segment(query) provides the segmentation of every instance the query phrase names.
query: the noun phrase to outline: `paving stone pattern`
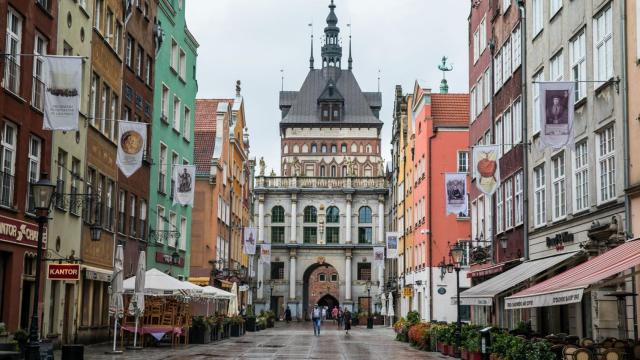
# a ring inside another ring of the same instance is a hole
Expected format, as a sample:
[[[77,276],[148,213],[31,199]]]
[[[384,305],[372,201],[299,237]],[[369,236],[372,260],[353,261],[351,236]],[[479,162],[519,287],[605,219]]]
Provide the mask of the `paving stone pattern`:
[[[311,322],[284,324],[278,323],[275,328],[247,334],[243,336],[205,345],[192,345],[173,348],[148,348],[136,351],[127,350],[121,355],[108,355],[104,353],[110,348],[106,345],[90,346],[85,349],[85,359],[98,360],[179,360],[254,359],[333,359],[337,360],[402,359],[447,359],[440,354],[423,352],[411,348],[408,344],[395,341],[393,329],[378,327],[371,330],[359,326],[353,328],[347,336],[343,330],[337,330],[333,322],[327,321],[322,328],[321,337],[314,336]],[[56,354],[56,359],[60,359],[60,354]]]

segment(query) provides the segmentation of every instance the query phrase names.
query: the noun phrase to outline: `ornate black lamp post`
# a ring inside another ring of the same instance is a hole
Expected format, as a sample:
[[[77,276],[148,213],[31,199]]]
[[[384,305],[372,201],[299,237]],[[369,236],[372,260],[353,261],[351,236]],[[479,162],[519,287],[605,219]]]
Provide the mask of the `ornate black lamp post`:
[[[445,271],[452,274],[455,269],[456,274],[457,306],[457,324],[455,334],[456,347],[455,350],[455,357],[460,358],[461,334],[461,315],[460,292],[460,277],[461,263],[464,253],[464,249],[458,242],[452,247],[450,249],[450,262],[445,265],[444,258],[440,265],[442,275]]]
[[[367,281],[366,283],[366,287],[369,301],[369,305],[367,321],[367,329],[372,329],[373,327],[372,305],[372,301],[370,293],[372,285],[371,281]]]
[[[44,226],[48,220],[49,209],[52,202],[55,186],[46,178],[44,177],[36,183],[31,185],[31,189],[35,204],[34,207],[37,213],[36,221],[38,224],[38,232],[36,256],[36,261],[35,284],[31,324],[30,325],[29,342],[25,355],[25,359],[30,360],[40,360],[39,330],[38,309],[41,273],[42,251]]]

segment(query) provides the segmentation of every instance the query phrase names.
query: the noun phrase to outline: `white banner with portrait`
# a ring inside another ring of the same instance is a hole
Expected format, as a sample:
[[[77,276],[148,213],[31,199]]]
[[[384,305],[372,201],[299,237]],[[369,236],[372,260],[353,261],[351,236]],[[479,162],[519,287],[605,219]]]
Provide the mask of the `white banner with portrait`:
[[[118,121],[120,135],[118,143],[117,160],[117,166],[126,177],[130,177],[134,173],[142,166],[143,153],[146,148],[147,132],[147,128],[148,124],[139,122]]]
[[[260,256],[259,260],[261,264],[269,264],[271,261],[271,244],[269,243],[262,243],[260,247]]]
[[[386,236],[387,258],[397,258],[398,254],[398,245],[399,233],[393,232],[388,232],[387,231]]]
[[[445,190],[446,210],[446,214],[453,214],[459,217],[468,217],[468,197],[466,184],[467,174],[465,173],[445,173]]]
[[[189,205],[193,207],[196,169],[195,165],[173,165],[173,175],[172,173],[174,184],[173,205],[179,204],[180,205]]]
[[[549,147],[553,149],[559,149],[564,147],[569,144],[573,137],[574,101],[574,82],[538,82],[540,98],[540,113],[541,145],[544,147]]]
[[[480,192],[491,196],[495,191],[500,183],[499,155],[500,145],[476,145],[473,149],[473,170],[476,186]]]
[[[373,250],[373,263],[374,267],[379,268],[384,268],[385,252],[385,248],[381,246],[379,247],[374,247]]]
[[[36,99],[43,99],[42,110],[43,108],[43,129],[50,130],[54,130],[71,131],[78,130],[78,123],[81,91],[82,71],[82,57],[66,57],[47,56],[43,58],[43,83],[34,84],[35,94]],[[43,97],[37,96],[38,90]]]
[[[244,243],[244,253],[247,255],[255,255],[256,247],[256,228],[254,227],[245,227],[244,230],[244,235],[243,239]]]

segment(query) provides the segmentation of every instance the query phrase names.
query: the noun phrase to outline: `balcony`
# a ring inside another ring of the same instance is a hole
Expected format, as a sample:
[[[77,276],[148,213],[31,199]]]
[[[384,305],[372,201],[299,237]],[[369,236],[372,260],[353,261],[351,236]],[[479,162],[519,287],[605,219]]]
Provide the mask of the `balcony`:
[[[318,177],[282,177],[260,176],[256,178],[256,189],[384,189],[386,192],[387,184],[385,177],[350,177],[340,178]]]
[[[4,61],[4,72],[3,87],[15,94],[19,95],[20,85],[20,65],[10,56],[5,56]]]
[[[34,76],[33,81],[32,106],[40,111],[44,111],[44,105],[45,85],[43,81],[38,77]]]

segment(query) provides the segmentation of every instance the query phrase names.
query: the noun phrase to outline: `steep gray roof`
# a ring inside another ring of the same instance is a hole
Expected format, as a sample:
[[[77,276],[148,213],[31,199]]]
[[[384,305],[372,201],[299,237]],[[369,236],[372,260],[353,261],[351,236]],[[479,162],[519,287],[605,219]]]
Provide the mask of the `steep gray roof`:
[[[358,84],[352,72],[348,70],[326,68],[310,70],[299,92],[285,91],[280,93],[280,107],[283,112],[283,118],[280,123],[280,127],[297,124],[311,124],[333,126],[340,125],[365,125],[381,127],[382,123],[371,109],[381,107],[381,93],[363,93]],[[321,121],[318,100],[326,87],[332,74],[337,89],[344,98],[344,108],[341,121],[337,122]]]

